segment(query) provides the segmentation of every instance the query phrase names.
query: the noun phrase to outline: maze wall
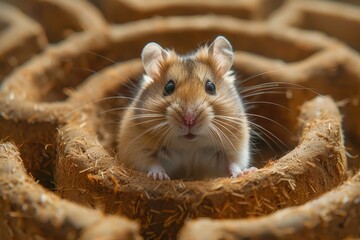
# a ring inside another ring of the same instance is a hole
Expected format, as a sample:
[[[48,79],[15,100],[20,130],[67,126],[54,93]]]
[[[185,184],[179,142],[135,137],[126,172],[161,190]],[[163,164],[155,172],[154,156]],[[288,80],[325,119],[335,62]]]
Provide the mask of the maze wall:
[[[0,239],[336,239],[360,237],[360,106],[360,18],[359,6],[331,1],[271,0],[197,1],[91,0],[2,0],[0,5]],[[182,54],[191,51],[203,44],[210,42],[218,35],[226,35],[235,49],[234,69],[238,77],[238,88],[249,107],[250,119],[264,130],[252,139],[255,143],[253,156],[258,172],[239,178],[223,178],[194,181],[185,180],[155,181],[148,179],[145,174],[119,165],[115,158],[116,136],[123,111],[136,90],[143,70],[139,56],[145,44],[153,40]]]

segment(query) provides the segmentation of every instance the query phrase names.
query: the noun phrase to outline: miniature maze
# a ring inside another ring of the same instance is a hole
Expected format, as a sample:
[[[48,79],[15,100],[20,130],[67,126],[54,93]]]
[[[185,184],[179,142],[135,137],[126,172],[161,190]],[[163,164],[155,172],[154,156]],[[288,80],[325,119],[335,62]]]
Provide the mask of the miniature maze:
[[[0,4],[0,239],[214,239],[354,239],[360,237],[360,30],[360,7],[356,3],[314,0],[241,0],[227,1],[205,0],[198,1],[90,0],[2,0]],[[138,88],[143,71],[140,55],[145,44],[154,41],[165,47],[184,54],[212,41],[219,35],[225,36],[232,44],[235,54],[233,68],[237,76],[238,89],[248,109],[249,119],[260,130],[253,137],[253,160],[259,171],[236,178],[221,178],[197,180],[177,179],[166,181],[152,180],[143,173],[119,164],[116,158],[116,138],[123,112]]]

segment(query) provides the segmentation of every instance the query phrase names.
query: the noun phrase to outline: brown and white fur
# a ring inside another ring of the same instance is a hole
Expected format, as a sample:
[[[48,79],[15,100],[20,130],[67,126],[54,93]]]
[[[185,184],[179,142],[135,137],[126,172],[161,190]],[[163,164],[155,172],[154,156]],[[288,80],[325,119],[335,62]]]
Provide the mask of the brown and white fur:
[[[145,46],[142,52],[142,59],[145,71],[141,88],[133,102],[126,111],[120,127],[118,138],[117,157],[119,161],[138,170],[147,172],[149,177],[156,179],[167,179],[174,178],[197,179],[212,177],[239,176],[256,169],[250,167],[250,152],[249,148],[250,134],[249,126],[241,99],[234,85],[235,77],[230,69],[233,61],[233,53],[231,45],[226,38],[218,36],[211,45],[200,48],[195,53],[185,56],[179,56],[173,51],[166,50],[155,43],[150,43]]]

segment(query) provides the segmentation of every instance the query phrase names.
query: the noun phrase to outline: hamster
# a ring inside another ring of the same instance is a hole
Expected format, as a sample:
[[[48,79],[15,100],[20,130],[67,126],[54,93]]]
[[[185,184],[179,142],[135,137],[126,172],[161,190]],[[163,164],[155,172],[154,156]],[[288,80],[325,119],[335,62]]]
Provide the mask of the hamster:
[[[149,43],[144,47],[141,56],[145,72],[140,89],[132,103],[125,112],[121,122],[117,142],[117,158],[121,163],[147,173],[148,177],[161,180],[178,179],[198,179],[218,177],[237,177],[257,169],[250,166],[250,129],[243,104],[234,84],[236,78],[231,70],[233,59],[233,51],[230,43],[224,36],[219,36],[208,46],[201,47],[195,52],[185,56],[179,56],[173,51],[168,50],[153,42]]]

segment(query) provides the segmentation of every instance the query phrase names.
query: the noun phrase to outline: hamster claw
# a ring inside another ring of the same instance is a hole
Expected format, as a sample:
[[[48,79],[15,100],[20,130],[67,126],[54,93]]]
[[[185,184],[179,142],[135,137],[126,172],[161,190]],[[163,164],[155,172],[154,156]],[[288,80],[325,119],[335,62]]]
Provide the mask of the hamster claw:
[[[160,166],[154,166],[152,167],[151,167],[147,175],[147,177],[151,177],[155,180],[170,180],[169,176],[166,174],[164,169]]]
[[[241,170],[238,166],[234,164],[235,165],[230,166],[230,167],[229,171],[230,169],[231,178],[234,178],[243,176],[250,173],[255,172],[258,170],[256,167],[252,167]]]
[[[255,167],[251,167],[246,169],[245,169],[241,172],[245,175],[249,173],[256,172],[258,169]]]

